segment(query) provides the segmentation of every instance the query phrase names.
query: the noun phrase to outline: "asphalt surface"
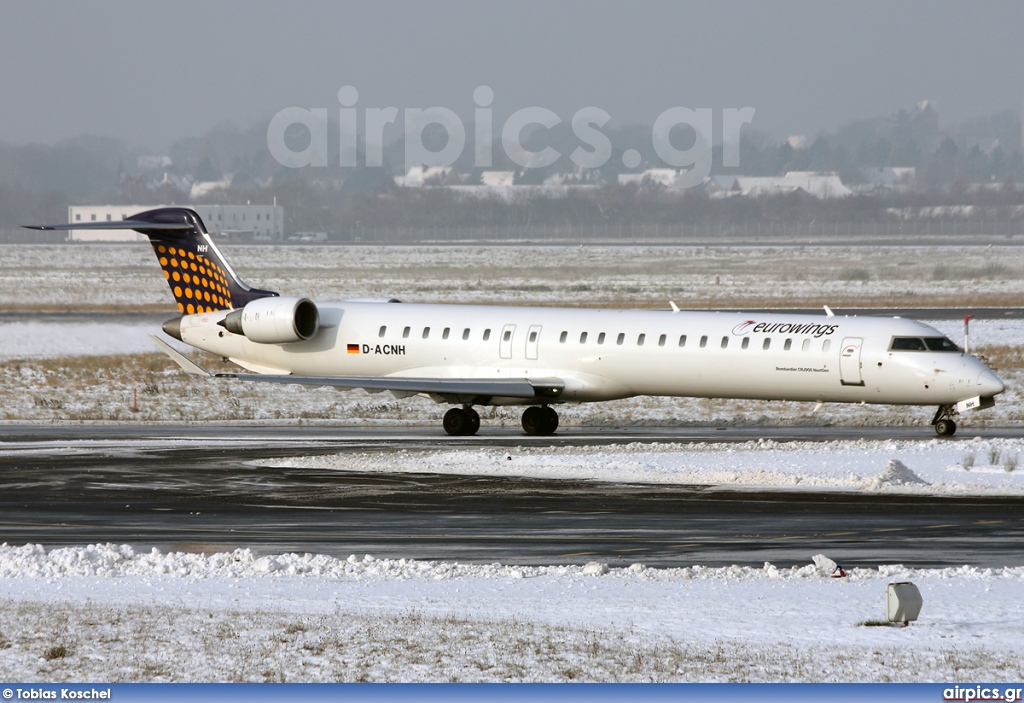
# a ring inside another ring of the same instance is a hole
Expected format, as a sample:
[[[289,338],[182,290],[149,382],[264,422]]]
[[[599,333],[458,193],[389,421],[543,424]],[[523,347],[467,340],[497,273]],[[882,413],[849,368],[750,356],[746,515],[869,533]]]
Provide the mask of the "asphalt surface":
[[[618,566],[638,562],[657,566],[807,564],[815,553],[824,553],[848,567],[896,563],[924,567],[971,565],[995,567],[1024,564],[1024,497],[980,498],[797,492],[429,474],[383,474],[265,466],[270,457],[461,446],[466,447],[582,446],[629,442],[739,442],[765,436],[777,441],[867,438],[934,438],[930,428],[642,428],[572,429],[552,438],[529,438],[512,429],[493,430],[474,438],[446,438],[439,429],[372,429],[329,426],[176,425],[34,425],[0,424],[0,543],[40,543],[50,547],[106,542],[129,543],[136,547],[213,552],[248,546],[257,553],[306,552],[343,556],[368,553],[381,557],[537,564],[601,561]],[[1023,437],[1024,430],[990,430],[965,432],[964,436]]]

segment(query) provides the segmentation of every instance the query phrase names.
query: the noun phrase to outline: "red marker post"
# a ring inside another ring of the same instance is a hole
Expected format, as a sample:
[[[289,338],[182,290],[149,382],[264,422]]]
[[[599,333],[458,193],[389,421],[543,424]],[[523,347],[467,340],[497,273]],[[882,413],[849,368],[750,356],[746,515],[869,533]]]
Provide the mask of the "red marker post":
[[[965,353],[969,353],[969,320],[975,317],[972,315],[964,315],[964,349]]]

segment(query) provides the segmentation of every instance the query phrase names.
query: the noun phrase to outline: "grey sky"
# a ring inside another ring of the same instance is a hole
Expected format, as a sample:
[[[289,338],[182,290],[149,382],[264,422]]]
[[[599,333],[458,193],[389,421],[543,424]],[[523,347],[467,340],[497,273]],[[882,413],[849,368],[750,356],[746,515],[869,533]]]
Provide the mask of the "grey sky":
[[[251,124],[289,106],[338,108],[337,90],[348,83],[359,88],[359,107],[446,107],[470,116],[476,85],[493,87],[495,118],[534,104],[552,109],[567,121],[579,107],[596,106],[609,111],[616,123],[650,122],[667,107],[756,107],[753,127],[777,136],[832,129],[852,119],[887,114],[925,98],[935,101],[945,124],[1007,108],[1019,109],[1024,88],[1024,2],[870,1],[844,3],[786,0],[775,2],[379,2],[0,2],[0,142],[50,142],[80,134],[109,135],[157,150],[184,136],[199,136],[221,121]]]

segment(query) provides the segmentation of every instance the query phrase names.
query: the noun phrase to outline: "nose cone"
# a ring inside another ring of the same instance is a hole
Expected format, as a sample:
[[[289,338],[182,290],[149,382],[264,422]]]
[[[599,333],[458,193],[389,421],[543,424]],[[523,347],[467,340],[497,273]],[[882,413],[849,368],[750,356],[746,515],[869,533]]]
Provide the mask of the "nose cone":
[[[978,378],[979,395],[986,397],[993,396],[1005,391],[1005,384],[989,369],[982,371]]]

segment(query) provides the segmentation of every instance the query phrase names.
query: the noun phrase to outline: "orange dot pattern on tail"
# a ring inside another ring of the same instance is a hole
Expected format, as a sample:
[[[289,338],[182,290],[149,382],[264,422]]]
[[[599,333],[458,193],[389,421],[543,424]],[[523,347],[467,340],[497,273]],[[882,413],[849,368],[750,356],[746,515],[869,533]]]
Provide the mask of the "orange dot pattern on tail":
[[[231,296],[227,274],[219,264],[207,258],[201,253],[189,251],[177,246],[153,242],[153,247],[180,312],[184,314],[204,313],[232,308]]]

